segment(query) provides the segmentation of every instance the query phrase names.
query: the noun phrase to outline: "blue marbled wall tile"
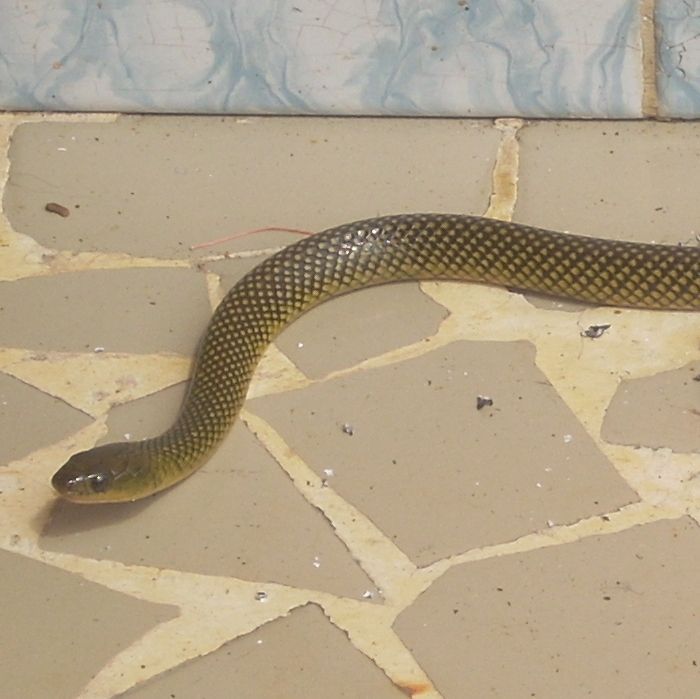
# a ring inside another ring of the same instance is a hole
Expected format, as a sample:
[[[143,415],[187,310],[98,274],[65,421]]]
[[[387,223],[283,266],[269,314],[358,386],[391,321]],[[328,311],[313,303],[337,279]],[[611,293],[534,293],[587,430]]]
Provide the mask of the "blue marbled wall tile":
[[[696,0],[657,0],[656,19],[658,42],[658,65],[657,84],[660,114],[667,117],[696,118],[700,117],[700,2]]]
[[[296,0],[0,0],[0,108],[216,113],[343,114],[640,117],[641,81],[638,0]]]
[[[638,3],[634,0],[552,0],[548,1],[520,0],[500,1],[472,0],[465,14],[454,15],[454,3],[433,3],[429,12],[419,3],[407,3],[399,18],[403,31],[385,42],[395,41],[394,68],[383,97],[386,105],[401,111],[430,109],[442,114],[505,115],[512,114],[537,117],[570,116],[606,116],[635,117],[640,115],[641,93],[641,72]]]

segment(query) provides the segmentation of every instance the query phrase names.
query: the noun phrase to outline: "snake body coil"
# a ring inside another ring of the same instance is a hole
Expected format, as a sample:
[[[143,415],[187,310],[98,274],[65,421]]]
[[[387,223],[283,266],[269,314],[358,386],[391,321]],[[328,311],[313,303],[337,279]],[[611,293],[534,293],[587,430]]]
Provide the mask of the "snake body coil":
[[[75,455],[53,476],[52,484],[61,495],[76,502],[132,501],[162,490],[192,474],[224,436],[239,413],[258,360],[279,332],[299,315],[326,299],[352,290],[401,280],[456,280],[487,283],[605,305],[672,310],[700,310],[700,248],[646,244],[581,237],[473,216],[441,214],[406,214],[366,220],[339,226],[295,243],[261,263],[236,284],[216,310],[201,345],[188,392],[177,422],[161,436],[139,442],[103,445]]]

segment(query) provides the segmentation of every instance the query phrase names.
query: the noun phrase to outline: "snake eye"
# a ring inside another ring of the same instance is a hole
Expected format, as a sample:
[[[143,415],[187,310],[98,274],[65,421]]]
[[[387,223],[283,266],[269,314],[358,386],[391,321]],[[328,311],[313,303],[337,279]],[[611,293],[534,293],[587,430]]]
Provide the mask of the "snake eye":
[[[105,473],[96,473],[90,475],[87,480],[93,492],[100,493],[105,492],[111,483],[111,477]]]

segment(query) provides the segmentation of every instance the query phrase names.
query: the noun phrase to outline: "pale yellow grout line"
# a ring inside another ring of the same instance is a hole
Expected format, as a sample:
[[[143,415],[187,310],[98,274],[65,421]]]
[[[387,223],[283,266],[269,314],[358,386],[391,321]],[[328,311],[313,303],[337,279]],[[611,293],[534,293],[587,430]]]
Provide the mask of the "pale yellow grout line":
[[[477,548],[439,561],[424,569],[440,575],[456,565],[499,557],[524,553],[550,547],[574,543],[586,538],[620,533],[634,527],[658,521],[680,519],[685,513],[675,508],[661,507],[645,502],[636,502],[609,513],[587,517],[572,523],[530,533],[511,541]]]
[[[149,630],[106,662],[79,695],[81,699],[107,699],[185,662],[215,651],[227,642],[246,635],[266,624],[286,616],[296,608],[312,603],[322,606],[329,594],[262,581],[241,580],[231,577],[205,575],[184,571],[125,564],[114,561],[93,559],[81,556],[42,551],[35,546],[23,551],[17,546],[14,550],[26,556],[80,576],[84,579],[120,593],[154,604],[176,606],[180,613],[176,618],[160,623]]]
[[[446,318],[440,325],[433,335],[378,355],[373,356],[354,365],[333,371],[318,379],[311,380],[310,383],[321,383],[354,374],[358,372],[389,366],[421,357],[455,341],[453,334],[445,331],[451,327]]]
[[[423,342],[407,346],[401,359],[408,359],[444,345],[457,338],[497,341],[528,340],[539,347],[537,364],[573,411],[590,436],[624,479],[656,516],[659,510],[679,517],[692,499],[680,481],[693,472],[693,455],[667,455],[663,460],[657,451],[607,445],[599,436],[604,411],[616,389],[618,374],[623,370],[631,377],[657,373],[660,367],[658,356],[669,356],[669,348],[677,354],[676,363],[687,359],[686,346],[673,331],[682,319],[685,326],[688,319],[668,316],[655,319],[657,324],[663,320],[664,334],[674,337],[674,341],[669,347],[661,345],[637,365],[631,364],[629,356],[625,356],[625,365],[618,370],[608,365],[605,372],[603,362],[609,361],[609,353],[594,352],[584,363],[577,361],[577,377],[590,388],[585,392],[573,390],[574,384],[571,379],[571,357],[576,354],[580,340],[578,332],[571,336],[571,329],[576,330],[577,320],[571,314],[540,310],[525,304],[521,297],[507,294],[501,290],[472,286],[466,296],[464,288],[455,290],[465,308],[451,302],[448,295],[438,297],[452,312],[451,318],[456,321],[442,333],[440,341],[424,349]],[[621,330],[628,329],[617,341],[623,347],[638,335],[646,336],[645,325],[633,331],[636,326],[626,322],[641,314],[629,311],[617,317],[617,323]],[[488,297],[483,304],[492,315],[473,320],[466,311],[467,307],[476,305],[471,298],[476,295]],[[397,359],[396,353],[373,358],[362,364],[363,369],[382,365]],[[674,479],[659,480],[660,474],[667,471],[674,474]],[[600,534],[610,533],[610,527],[602,526]],[[628,520],[629,527],[644,522]],[[552,531],[548,531],[546,541],[551,544]],[[343,370],[331,376],[341,376],[349,372]],[[542,346],[542,337],[547,338],[546,345]],[[582,526],[577,522],[572,531]],[[502,309],[497,300],[502,297]],[[647,481],[654,486],[645,487]],[[587,314],[599,312],[594,309]]]
[[[390,627],[397,611],[392,606],[340,597],[324,591],[301,588],[264,581],[254,581],[94,559],[82,556],[41,550],[35,536],[50,511],[44,502],[48,484],[42,474],[52,467],[60,445],[54,445],[10,465],[0,483],[4,494],[16,496],[5,500],[0,516],[6,536],[0,537],[0,547],[72,573],[113,590],[151,603],[176,605],[180,610],[179,616],[152,629],[110,660],[86,686],[80,696],[104,699],[190,660],[218,649],[224,643],[252,632],[266,623],[287,615],[294,609],[309,603],[318,604],[330,619],[346,632],[353,643],[382,669],[398,686],[427,687],[423,696],[439,699],[439,694],[432,692],[428,679]],[[64,443],[84,448],[94,442],[95,434],[105,430],[104,420],[95,422]],[[392,657],[385,657],[377,640],[391,641]],[[264,592],[263,602],[256,596]]]
[[[527,553],[547,548],[575,543],[593,536],[604,536],[620,533],[635,527],[649,524],[660,521],[673,521],[687,515],[685,510],[674,507],[658,506],[647,502],[639,501],[604,514],[587,517],[570,524],[555,526],[545,530],[534,531],[509,541],[482,546],[438,560],[428,566],[417,569],[410,579],[405,579],[401,606],[395,609],[396,615],[408,607],[425,591],[449,570],[457,566],[501,557]]]
[[[660,507],[644,502],[636,502],[609,513],[584,518],[573,523],[531,532],[510,541],[482,546],[438,560],[428,566],[417,569],[410,579],[404,580],[403,598],[401,607],[394,610],[396,615],[408,607],[424,592],[449,570],[457,566],[501,557],[527,553],[547,548],[574,543],[593,536],[602,536],[620,533],[637,526],[644,525],[663,520],[669,521],[678,519],[686,514],[676,508]]]
[[[218,307],[226,293],[222,288],[220,275],[213,272],[204,271],[208,300],[212,311]]]
[[[205,262],[215,262],[236,259],[244,259],[271,255],[282,250],[286,246],[277,246],[269,248],[249,249],[209,255],[199,257],[194,260],[195,265]]]
[[[522,119],[497,119],[494,123],[496,129],[503,133],[499,143],[492,173],[492,191],[489,198],[489,203],[485,216],[511,221],[517,199],[517,190],[519,159],[519,145],[517,137],[524,124]],[[452,332],[446,332],[450,325],[450,317],[447,316],[433,335],[369,358],[354,365],[333,371],[326,375],[317,379],[308,378],[306,385],[321,383],[369,369],[387,366],[423,356],[436,349],[458,339]],[[283,386],[282,391],[300,388],[298,380],[293,386]],[[268,391],[255,393],[256,396],[276,392],[268,387]],[[423,282],[420,287],[425,291],[425,284],[432,286],[433,282]]]
[[[643,118],[656,118],[658,113],[657,73],[658,67],[657,43],[658,39],[655,20],[656,0],[642,0],[639,8],[640,16],[641,58],[642,84],[642,100],[641,109]]]
[[[168,353],[137,354],[104,352],[43,352],[31,350],[0,347],[0,372],[13,377],[20,381],[60,400],[94,418],[107,413],[114,406],[130,402],[159,391],[188,378],[191,363],[190,357]],[[99,373],[99,387],[95,384]]]
[[[518,193],[519,161],[520,151],[517,137],[524,124],[522,119],[509,118],[495,120],[495,127],[503,134],[497,150],[496,158],[492,174],[492,189],[487,210],[485,216],[492,218],[508,221],[512,220]]]
[[[319,378],[311,378],[303,374],[290,359],[273,345],[279,354],[286,358],[295,371],[289,380],[258,382],[255,378],[249,396],[256,397],[285,392],[329,381],[370,369],[387,366],[423,356],[460,338],[451,327],[450,315],[441,322],[433,335],[369,358],[351,366],[335,370]],[[507,220],[511,220],[517,199],[517,189],[519,158],[519,147],[517,136],[524,123],[521,119],[497,119],[494,125],[503,135],[499,144],[492,174],[492,191],[485,216]],[[435,283],[425,282],[420,285],[424,292]]]
[[[353,646],[373,661],[393,682],[411,697],[419,697],[423,699],[441,699],[441,696],[409,650],[392,627],[397,611],[389,607],[377,605],[364,609],[362,615],[353,614],[351,609],[343,607],[344,600],[339,600],[334,609],[330,609],[323,605],[325,614],[333,624],[346,633]]]
[[[0,281],[15,281],[30,277],[49,276],[80,271],[145,268],[196,268],[203,263],[231,259],[243,259],[261,257],[278,251],[282,248],[270,248],[240,251],[197,258],[172,258],[140,257],[118,252],[75,252],[67,250],[57,250],[46,248],[29,236],[13,231],[6,220],[0,219]],[[0,186],[0,197],[3,190]]]
[[[260,442],[291,479],[297,491],[328,519],[335,533],[346,546],[355,560],[378,588],[389,605],[400,604],[401,590],[404,578],[411,576],[416,570],[416,566],[365,514],[355,508],[332,489],[325,486],[322,480],[285,441],[283,437],[264,419],[244,409],[241,414],[241,418]]]

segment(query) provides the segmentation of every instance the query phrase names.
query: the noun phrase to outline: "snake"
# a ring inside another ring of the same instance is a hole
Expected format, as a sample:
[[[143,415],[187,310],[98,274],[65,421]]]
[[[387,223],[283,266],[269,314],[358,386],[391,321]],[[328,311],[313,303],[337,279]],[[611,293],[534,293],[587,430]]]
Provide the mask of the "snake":
[[[482,283],[599,305],[658,310],[700,311],[700,247],[643,243],[582,236],[466,214],[407,213],[367,219],[333,227],[289,245],[257,265],[234,285],[214,312],[197,351],[188,389],[176,421],[162,434],[145,440],[105,444],[75,454],[53,475],[52,485],[60,496],[75,503],[121,502],[138,500],[168,488],[197,471],[227,433],[241,409],[258,362],[279,333],[305,311],[340,294],[389,282],[443,280]]]

